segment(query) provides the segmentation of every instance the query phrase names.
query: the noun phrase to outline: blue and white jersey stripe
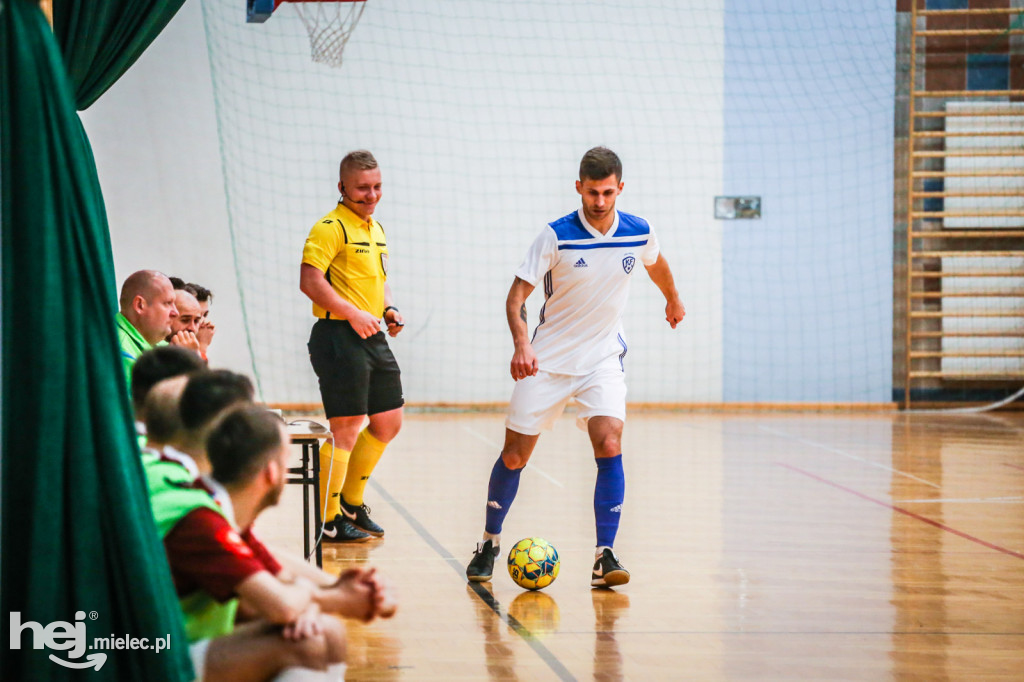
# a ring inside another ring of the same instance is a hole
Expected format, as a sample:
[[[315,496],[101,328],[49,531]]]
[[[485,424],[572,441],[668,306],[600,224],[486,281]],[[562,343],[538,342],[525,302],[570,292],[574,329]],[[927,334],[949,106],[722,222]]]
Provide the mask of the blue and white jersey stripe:
[[[559,250],[585,250],[603,248],[625,248],[646,246],[649,240],[650,227],[645,219],[619,211],[615,224],[609,231],[610,235],[600,237],[587,229],[578,211],[575,211],[549,224],[555,233]]]

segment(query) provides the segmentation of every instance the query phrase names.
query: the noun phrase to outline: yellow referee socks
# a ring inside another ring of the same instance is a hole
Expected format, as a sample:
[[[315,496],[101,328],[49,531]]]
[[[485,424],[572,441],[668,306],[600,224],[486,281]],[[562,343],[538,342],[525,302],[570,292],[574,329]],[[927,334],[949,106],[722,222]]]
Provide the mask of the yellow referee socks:
[[[320,509],[324,510],[323,496],[327,496],[327,505],[323,515],[323,521],[333,521],[336,515],[341,514],[339,496],[345,481],[350,458],[350,452],[339,448],[333,448],[330,442],[325,442],[320,447],[319,453],[320,457],[319,486],[321,497],[319,501]]]
[[[357,506],[362,505],[365,488],[368,480],[380,459],[387,445],[370,434],[368,429],[364,428],[359,435],[352,451],[342,493],[346,504]]]

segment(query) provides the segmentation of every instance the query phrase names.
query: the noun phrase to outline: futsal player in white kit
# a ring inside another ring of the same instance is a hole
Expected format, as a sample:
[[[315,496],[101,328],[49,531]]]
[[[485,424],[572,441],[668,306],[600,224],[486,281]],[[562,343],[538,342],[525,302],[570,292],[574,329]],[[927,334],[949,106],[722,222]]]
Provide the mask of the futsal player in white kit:
[[[579,404],[577,424],[589,433],[597,467],[594,503],[597,540],[591,586],[610,587],[627,583],[630,575],[612,551],[624,500],[621,436],[626,412],[624,366],[627,347],[621,319],[628,296],[630,277],[640,263],[666,298],[665,318],[674,330],[685,314],[668,263],[660,253],[656,237],[647,220],[615,210],[616,199],[623,189],[621,160],[608,148],[595,147],[583,156],[576,188],[582,199],[582,208],[547,225],[535,239],[517,272],[505,305],[515,348],[510,368],[515,384],[507,414],[505,443],[491,473],[488,489],[485,531],[466,570],[469,581],[490,581],[499,547],[502,524],[518,490],[519,479],[543,430],[550,429],[572,398]],[[545,298],[532,339],[528,333],[525,300],[542,281]]]

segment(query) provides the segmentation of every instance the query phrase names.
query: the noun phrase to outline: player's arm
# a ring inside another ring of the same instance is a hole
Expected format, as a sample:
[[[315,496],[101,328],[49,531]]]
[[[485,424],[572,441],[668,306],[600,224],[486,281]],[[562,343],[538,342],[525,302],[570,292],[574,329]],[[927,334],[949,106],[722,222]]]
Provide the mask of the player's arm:
[[[530,342],[525,302],[535,287],[517,276],[509,291],[506,302],[506,311],[507,319],[512,336],[515,350],[510,366],[510,371],[514,381],[537,374],[538,369],[538,363]]]
[[[397,603],[389,582],[374,569],[355,567],[347,570],[339,576],[335,576],[315,566],[289,554],[281,552],[274,555],[283,568],[277,575],[281,581],[290,582],[299,577],[310,581],[315,587],[313,598],[323,612],[336,614],[345,617],[370,621],[376,617],[388,618],[395,613]]]
[[[659,254],[654,264],[645,266],[651,279],[661,291],[666,300],[666,318],[673,330],[685,315],[685,309],[679,297],[671,270],[664,256]]]
[[[237,585],[236,592],[246,608],[268,622],[283,625],[295,622],[313,603],[314,585],[307,580],[298,577],[290,583],[285,583],[268,571],[257,571]]]
[[[389,284],[384,283],[384,301],[385,307],[384,320],[387,326],[388,334],[393,337],[397,336],[400,331],[404,328],[404,319],[398,309],[394,306],[392,294]]]
[[[300,290],[317,305],[331,313],[335,318],[347,320],[361,338],[368,338],[380,331],[379,320],[371,314],[360,309],[339,295],[331,286],[324,276],[324,272],[309,263],[302,263],[300,273]]]
[[[245,607],[245,613],[279,624],[293,623],[312,603],[313,584],[306,581],[285,585],[274,574],[280,567],[252,537],[248,542],[232,528],[226,518],[209,508],[201,507],[191,511],[177,523],[164,539],[165,552],[173,574],[179,579],[192,583],[219,602],[237,596]]]
[[[377,617],[388,618],[395,614],[397,604],[390,586],[374,568],[369,569],[354,567],[343,572],[330,586],[318,589],[313,597],[322,611],[368,622]]]
[[[330,586],[337,578],[312,564],[308,563],[297,557],[291,555],[275,546],[271,550],[274,557],[279,563],[281,568],[276,577],[285,582],[293,582],[298,576],[307,579],[317,587]]]

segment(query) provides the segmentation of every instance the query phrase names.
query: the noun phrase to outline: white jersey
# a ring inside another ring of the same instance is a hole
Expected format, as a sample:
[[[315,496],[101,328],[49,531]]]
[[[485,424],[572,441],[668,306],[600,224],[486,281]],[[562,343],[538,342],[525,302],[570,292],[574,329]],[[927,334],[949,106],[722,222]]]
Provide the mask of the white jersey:
[[[653,231],[644,219],[617,210],[612,227],[604,235],[587,223],[580,209],[546,226],[532,244],[515,276],[536,287],[542,279],[545,299],[532,341],[540,369],[552,373],[575,375],[588,374],[604,366],[613,366],[622,369],[627,346],[621,318],[628,297],[630,277],[639,261],[648,267],[658,261],[659,246]]]

